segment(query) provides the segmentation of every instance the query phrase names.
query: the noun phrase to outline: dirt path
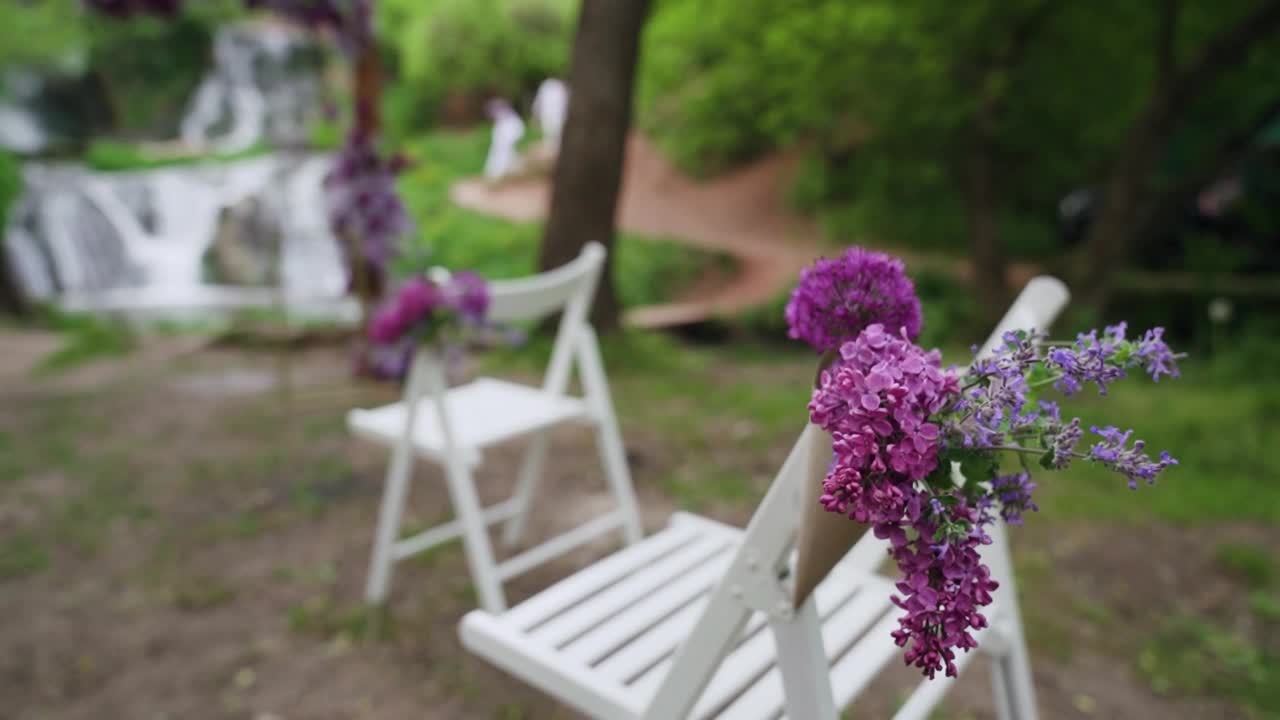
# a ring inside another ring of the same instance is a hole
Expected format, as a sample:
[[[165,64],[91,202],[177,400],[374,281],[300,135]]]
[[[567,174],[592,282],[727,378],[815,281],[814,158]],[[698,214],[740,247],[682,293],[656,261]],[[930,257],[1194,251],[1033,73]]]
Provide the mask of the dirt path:
[[[785,190],[794,176],[798,158],[795,153],[774,155],[706,182],[695,181],[673,166],[648,139],[636,133],[629,139],[619,214],[621,228],[648,236],[672,238],[700,248],[728,253],[739,261],[739,274],[726,280],[698,283],[685,298],[673,303],[633,309],[626,320],[634,326],[653,327],[679,324],[736,312],[769,302],[793,284],[800,269],[820,253],[820,234],[816,224],[785,207]],[[466,180],[455,185],[450,195],[456,204],[475,211],[523,222],[544,218],[549,204],[549,177],[520,178],[491,189],[483,180]]]

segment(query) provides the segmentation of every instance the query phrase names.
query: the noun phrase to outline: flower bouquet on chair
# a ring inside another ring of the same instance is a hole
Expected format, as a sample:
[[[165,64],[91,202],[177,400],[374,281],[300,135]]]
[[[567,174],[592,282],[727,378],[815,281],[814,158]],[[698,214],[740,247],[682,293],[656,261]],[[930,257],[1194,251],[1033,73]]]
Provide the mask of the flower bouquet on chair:
[[[1020,525],[1024,512],[1035,511],[1033,470],[1063,470],[1076,460],[1099,464],[1125,477],[1130,488],[1155,481],[1160,472],[1178,462],[1166,452],[1153,459],[1131,430],[1091,426],[1093,442],[1081,451],[1085,433],[1080,417],[1066,417],[1055,402],[1040,395],[1050,389],[1069,397],[1091,384],[1104,396],[1109,385],[1137,369],[1156,379],[1178,375],[1177,359],[1156,328],[1131,338],[1124,323],[1078,335],[1073,341],[1054,342],[1038,327],[1005,332],[997,345],[966,368],[943,368],[939,350],[926,351],[914,343],[921,326],[920,304],[900,259],[854,247],[838,260],[821,260],[803,273],[786,310],[791,335],[825,354],[808,409],[811,421],[825,431],[831,443],[818,448],[826,475],[808,482],[798,544],[795,601],[801,603],[868,527],[888,544],[901,575],[893,602],[903,611],[893,640],[905,649],[905,661],[932,679],[939,670],[954,676],[956,651],[977,647],[973,633],[988,625],[982,611],[998,588],[978,549],[992,540],[985,529],[999,521]]]
[[[388,378],[404,378],[416,348],[424,346],[441,355],[447,367],[457,366],[467,345],[490,342],[500,333],[487,319],[490,297],[488,286],[479,275],[466,271],[451,273],[441,268],[434,268],[427,273],[413,276],[406,280],[374,316],[369,327],[369,336],[374,345],[373,350],[374,366],[379,375]]]

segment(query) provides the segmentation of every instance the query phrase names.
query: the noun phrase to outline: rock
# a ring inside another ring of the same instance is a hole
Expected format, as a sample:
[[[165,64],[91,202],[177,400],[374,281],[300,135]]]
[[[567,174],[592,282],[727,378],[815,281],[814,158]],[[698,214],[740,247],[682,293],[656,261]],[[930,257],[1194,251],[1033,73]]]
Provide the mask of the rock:
[[[281,246],[283,236],[279,221],[269,205],[262,197],[250,197],[234,205],[223,209],[219,215],[214,239],[205,257],[206,281],[216,284],[254,286],[270,286],[276,284]]]

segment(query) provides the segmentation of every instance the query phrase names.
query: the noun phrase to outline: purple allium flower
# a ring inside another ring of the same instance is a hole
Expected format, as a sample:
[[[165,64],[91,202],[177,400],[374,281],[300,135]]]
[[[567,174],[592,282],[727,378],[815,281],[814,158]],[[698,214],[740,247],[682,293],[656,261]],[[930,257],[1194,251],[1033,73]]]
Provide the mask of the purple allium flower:
[[[884,253],[867,250],[854,246],[837,259],[819,259],[810,267],[802,271],[799,283],[793,292],[785,310],[790,338],[803,340],[821,352],[836,348],[872,324],[881,324],[895,335],[904,329],[909,339],[917,338],[921,327],[921,306],[912,282],[906,275],[904,262]]]
[[[1145,442],[1139,439],[1134,441],[1132,446],[1127,446],[1134,430],[1122,431],[1113,426],[1100,427],[1094,426],[1090,430],[1104,439],[1090,447],[1089,458],[1102,464],[1128,477],[1130,489],[1136,489],[1140,480],[1154,484],[1159,473],[1168,466],[1177,465],[1178,461],[1167,452],[1162,452],[1157,460],[1153,462],[1145,452]]]

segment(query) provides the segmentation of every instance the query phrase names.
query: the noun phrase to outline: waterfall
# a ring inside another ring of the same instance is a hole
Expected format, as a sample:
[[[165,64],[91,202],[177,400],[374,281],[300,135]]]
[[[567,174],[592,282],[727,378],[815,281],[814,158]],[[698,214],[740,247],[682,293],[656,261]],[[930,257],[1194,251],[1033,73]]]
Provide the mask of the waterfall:
[[[237,259],[277,263],[282,293],[298,300],[331,300],[344,295],[347,275],[339,247],[327,224],[323,180],[333,161],[327,154],[280,151],[235,161],[202,163],[126,172],[99,172],[74,164],[29,162],[24,168],[24,192],[8,217],[3,246],[21,291],[29,298],[94,308],[94,298],[140,298],[180,304],[210,297],[264,297],[269,288],[221,284],[215,288],[205,280],[216,242],[239,243]],[[289,28],[267,22],[221,28],[215,39],[214,65],[198,88],[181,123],[181,140],[194,147],[226,154],[246,150],[264,142],[288,147],[305,141],[308,117],[318,108],[319,84],[315,75],[297,71],[296,53],[307,44]],[[262,238],[244,235],[263,228],[234,227],[234,209],[249,201],[268,212],[270,229]],[[258,251],[278,235],[279,247],[266,254]],[[0,126],[8,118],[0,107]]]
[[[227,26],[219,30],[214,41],[214,66],[198,88],[180,125],[180,139],[189,146],[229,153],[245,151],[266,140],[276,144],[293,145],[306,141],[307,110],[316,108],[320,88],[313,73],[297,72],[292,64],[308,45],[291,28],[272,23]],[[224,134],[216,136],[212,133],[223,128]]]

